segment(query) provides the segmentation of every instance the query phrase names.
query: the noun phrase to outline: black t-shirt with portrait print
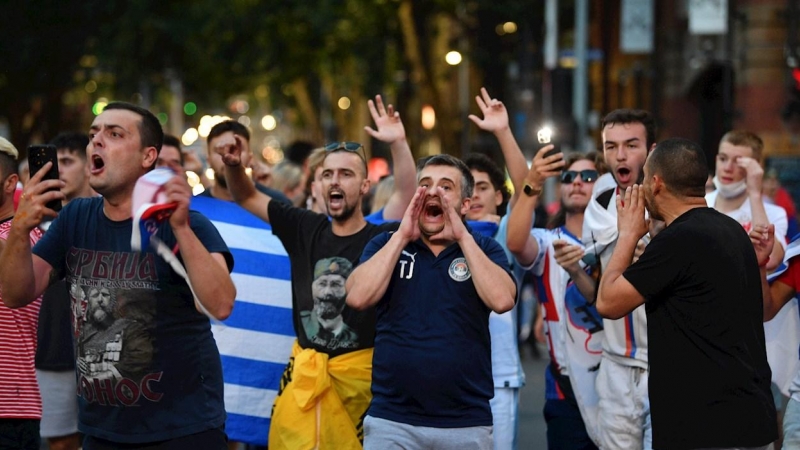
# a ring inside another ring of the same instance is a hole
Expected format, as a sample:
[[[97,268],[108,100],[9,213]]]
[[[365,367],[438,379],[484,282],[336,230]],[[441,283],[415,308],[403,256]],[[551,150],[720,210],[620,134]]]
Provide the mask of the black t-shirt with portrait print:
[[[394,222],[378,225],[368,224],[354,235],[338,236],[333,233],[332,223],[326,215],[272,201],[268,205],[268,213],[273,232],[282,242],[290,258],[292,283],[292,312],[294,328],[300,346],[328,354],[332,357],[374,346],[376,316],[374,307],[359,312],[344,305],[340,315],[323,321],[325,305],[315,305],[312,283],[327,283],[324,292],[330,295],[335,295],[336,299],[326,299],[339,304],[343,303],[345,294],[343,284],[349,274],[357,264],[364,248],[371,239],[382,232],[397,230],[399,223]]]
[[[777,438],[776,412],[770,388],[771,371],[767,362],[764,333],[762,291],[757,259],[749,238],[739,223],[714,209],[702,207],[689,210],[676,219],[653,239],[637,262],[622,274],[644,297],[647,316],[650,365],[649,388],[654,448],[685,449],[704,448],[753,447],[766,445]]]

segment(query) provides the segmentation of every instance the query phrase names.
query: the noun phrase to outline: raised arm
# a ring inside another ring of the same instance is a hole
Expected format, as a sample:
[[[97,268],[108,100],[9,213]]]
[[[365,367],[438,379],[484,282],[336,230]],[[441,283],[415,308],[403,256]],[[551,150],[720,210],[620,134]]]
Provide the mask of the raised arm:
[[[55,216],[56,212],[44,206],[50,200],[62,200],[64,196],[59,189],[65,185],[61,180],[40,181],[53,163],[48,162],[44,167],[31,177],[23,192],[7,238],[5,242],[0,241],[0,289],[3,303],[10,308],[19,308],[31,303],[42,294],[50,283],[50,278],[53,271],[52,266],[41,258],[32,254],[31,231],[41,223],[45,216]]]
[[[771,223],[765,209],[762,196],[763,169],[758,161],[752,158],[744,157],[739,157],[736,161],[737,165],[745,169],[746,175],[747,196],[750,201],[753,225],[766,225]],[[771,271],[777,268],[783,260],[784,252],[784,246],[775,238],[772,248],[769,259],[766,266],[767,271]]]
[[[503,103],[496,99],[491,98],[485,88],[481,88],[481,95],[476,97],[476,101],[483,115],[483,120],[474,115],[468,117],[481,129],[493,133],[497,139],[504,157],[509,175],[514,186],[514,192],[509,202],[509,209],[515,204],[520,195],[526,174],[527,162],[510,128],[509,123],[508,113]]]
[[[229,316],[233,308],[236,292],[224,258],[221,254],[209,252],[191,228],[189,222],[189,206],[192,193],[185,177],[176,175],[165,184],[164,188],[169,201],[177,203],[177,208],[170,218],[170,224],[177,241],[187,274],[197,299],[209,313],[219,320],[223,320]]]
[[[356,268],[350,275],[346,281],[347,305],[358,310],[363,310],[378,303],[385,293],[392,275],[402,251],[408,243],[418,239],[420,235],[418,220],[423,207],[425,188],[419,187],[416,191],[406,211],[398,229],[384,246]]]
[[[216,144],[214,149],[209,149],[220,155],[225,165],[225,177],[228,188],[236,203],[263,220],[269,223],[268,208],[271,197],[257,190],[252,180],[246,173],[245,168],[242,163],[242,153],[248,151],[246,140],[240,136],[233,134],[233,140],[223,141]]]
[[[535,156],[530,169],[525,175],[523,184],[529,185],[528,192],[533,195],[525,194],[520,196],[515,206],[511,211],[509,218],[507,238],[507,247],[522,266],[528,266],[533,263],[539,251],[537,240],[529,235],[533,222],[535,208],[546,178],[557,175],[564,164],[563,155],[560,153],[544,158],[545,153],[553,148],[551,144],[539,150]],[[521,188],[517,191],[525,189]]]
[[[365,130],[370,136],[383,142],[389,143],[392,156],[392,162],[394,178],[394,190],[392,194],[384,208],[384,220],[401,220],[404,213],[416,190],[416,169],[413,157],[406,138],[404,127],[399,114],[390,103],[385,109],[381,96],[377,95],[374,102],[370,99],[367,104],[377,129],[365,126]]]
[[[638,242],[648,231],[648,225],[644,214],[645,202],[643,189],[639,185],[635,185],[626,189],[623,202],[619,196],[616,199],[619,235],[616,246],[608,264],[601,278],[596,306],[598,313],[602,316],[609,319],[618,319],[629,313],[639,306],[644,303],[644,298],[634,286],[622,275],[631,263]]]

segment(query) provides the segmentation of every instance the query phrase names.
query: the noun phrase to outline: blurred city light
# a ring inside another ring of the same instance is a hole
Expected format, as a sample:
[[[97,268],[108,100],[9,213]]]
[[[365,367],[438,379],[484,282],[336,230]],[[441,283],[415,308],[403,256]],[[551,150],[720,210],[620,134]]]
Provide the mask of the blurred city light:
[[[205,172],[206,176],[209,180],[214,180],[215,176],[215,173],[213,169],[211,168],[207,168]]]
[[[199,126],[198,127],[198,132],[201,137],[206,138],[210,132],[211,128],[215,125],[223,121],[230,120],[231,118],[227,116],[221,116],[217,115],[213,116],[206,115],[201,117]]]
[[[198,129],[193,128],[188,128],[181,137],[181,141],[184,146],[189,146],[196,142],[199,137]]]
[[[270,131],[274,130],[277,126],[277,121],[275,117],[271,115],[268,114],[263,117],[261,121],[261,125],[265,130]]]
[[[157,117],[162,126],[165,125],[168,121],[168,116],[165,112],[161,112],[157,114]]]
[[[93,80],[89,80],[85,85],[85,89],[87,93],[94,93],[97,89],[97,83]]]
[[[452,65],[454,66],[459,64],[462,60],[462,55],[457,51],[449,51],[445,56],[445,60],[447,64]]]
[[[195,114],[197,111],[197,105],[193,102],[186,102],[183,109],[185,114],[190,116]]]
[[[512,22],[507,22],[503,24],[503,28],[504,32],[508,34],[512,34],[516,32],[517,31],[517,27],[516,23]]]
[[[427,130],[430,130],[434,128],[436,120],[435,115],[435,111],[433,107],[429,105],[424,105],[421,112],[421,119],[422,127]]]
[[[242,115],[237,120],[238,122],[246,127],[248,127],[251,125],[251,121],[250,117]]]
[[[104,109],[107,106],[108,102],[99,100],[92,105],[92,111],[94,115],[99,115]]]
[[[200,179],[198,175],[194,172],[192,171],[186,171],[185,173],[187,178],[187,182],[191,188],[193,188],[197,185],[200,184]]]
[[[347,110],[351,105],[351,101],[348,97],[344,96],[338,100],[338,107],[343,110]]]
[[[231,111],[240,114],[244,114],[249,111],[249,103],[245,100],[239,100],[233,101],[230,107]]]

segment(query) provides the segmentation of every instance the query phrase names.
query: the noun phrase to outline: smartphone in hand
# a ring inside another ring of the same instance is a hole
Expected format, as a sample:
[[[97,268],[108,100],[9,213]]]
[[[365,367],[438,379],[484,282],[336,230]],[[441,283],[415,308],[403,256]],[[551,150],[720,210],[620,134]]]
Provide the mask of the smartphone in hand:
[[[554,142],[552,138],[553,132],[551,128],[547,127],[544,127],[537,132],[537,139],[540,144],[545,145],[552,144],[554,148],[546,152],[543,156],[545,158],[556,154],[561,153],[560,145]]]
[[[31,177],[35,175],[47,162],[52,162],[52,166],[41,180],[59,179],[59,174],[57,154],[57,150],[55,146],[51,145],[32,145],[28,147],[28,157],[29,169]],[[61,210],[62,205],[61,200],[56,199],[47,203],[46,207],[51,209],[57,212]]]

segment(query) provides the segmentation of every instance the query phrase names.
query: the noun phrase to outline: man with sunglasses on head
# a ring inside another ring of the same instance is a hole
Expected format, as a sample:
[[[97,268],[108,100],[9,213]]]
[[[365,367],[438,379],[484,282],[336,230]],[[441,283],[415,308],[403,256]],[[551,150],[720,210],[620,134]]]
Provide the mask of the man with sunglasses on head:
[[[319,284],[345,278],[350,272],[348,265],[355,266],[367,242],[381,232],[397,230],[397,222],[374,226],[365,221],[362,211],[362,200],[369,191],[370,182],[367,176],[367,164],[363,146],[354,142],[335,142],[326,146],[319,186],[327,214],[321,214],[272,201],[270,197],[256,190],[241,164],[242,137],[234,135],[231,140],[219,142],[213,150],[218,153],[225,165],[225,176],[234,199],[247,210],[271,224],[273,233],[281,240],[290,258],[293,300],[292,317],[297,338],[273,408],[268,445],[270,449],[325,448],[360,448],[363,437],[363,416],[371,400],[370,384],[375,331],[375,308],[358,311],[344,305],[342,310],[320,306],[320,300],[331,287]],[[329,309],[333,315],[325,320],[347,328],[347,332],[320,332],[320,324],[308,319],[313,315],[324,316]],[[378,123],[379,133],[384,125],[390,128],[386,133],[402,128],[398,114],[388,115],[384,110],[382,116],[393,120]],[[412,160],[403,131],[391,144]],[[344,298],[338,287],[335,298]]]
[[[598,169],[606,169],[598,153],[545,156],[554,146],[546,146],[538,151],[526,177],[524,191],[511,214],[508,227],[508,246],[521,266],[536,276],[536,288],[546,329],[551,361],[545,374],[546,390],[545,416],[549,449],[596,449],[588,430],[595,430],[585,423],[595,424],[597,399],[594,382],[603,335],[601,318],[573,284],[579,277],[574,273],[592,269],[580,262],[582,254],[581,238],[584,212],[591,198],[592,189],[599,176]],[[550,223],[551,229],[531,228],[536,204],[546,178],[560,175],[561,208]],[[556,258],[557,250],[569,244],[579,251]],[[563,166],[568,170],[560,172]]]

